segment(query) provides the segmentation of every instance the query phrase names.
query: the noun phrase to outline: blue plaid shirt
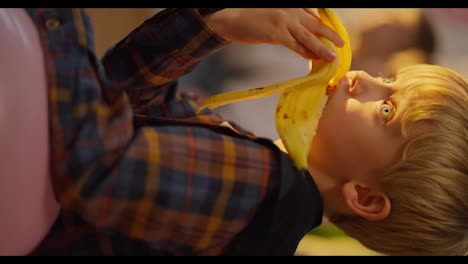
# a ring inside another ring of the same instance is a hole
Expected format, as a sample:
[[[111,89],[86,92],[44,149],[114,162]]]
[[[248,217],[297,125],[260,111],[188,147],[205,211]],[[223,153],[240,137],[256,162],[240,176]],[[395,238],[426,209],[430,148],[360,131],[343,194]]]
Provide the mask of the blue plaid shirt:
[[[176,93],[177,79],[191,70],[204,58],[225,46],[228,42],[216,35],[203,21],[203,15],[216,10],[183,8],[164,10],[148,20],[109,50],[101,61],[94,54],[93,33],[89,18],[80,9],[30,9],[28,12],[38,28],[46,58],[49,87],[49,99],[51,167],[54,190],[61,207],[61,213],[52,229],[33,254],[42,255],[220,255],[233,239],[246,228],[268,196],[277,192],[281,167],[292,167],[291,163],[273,144],[268,144],[233,123],[236,132],[218,125],[224,120],[210,111],[195,115],[196,102],[188,96]]]

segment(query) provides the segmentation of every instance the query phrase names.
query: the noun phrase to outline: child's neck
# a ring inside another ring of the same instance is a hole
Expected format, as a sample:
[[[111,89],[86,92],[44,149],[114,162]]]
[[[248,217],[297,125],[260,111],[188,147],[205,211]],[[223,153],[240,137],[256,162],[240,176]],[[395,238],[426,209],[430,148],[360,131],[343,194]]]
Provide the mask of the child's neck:
[[[347,212],[346,207],[342,201],[342,195],[341,188],[345,181],[345,180],[341,172],[336,169],[340,166],[336,166],[333,168],[327,167],[324,163],[320,163],[318,158],[311,155],[309,161],[310,164],[308,170],[313,179],[316,184],[321,196],[323,202],[324,212],[325,216],[329,216],[338,212]],[[282,142],[280,138],[274,142],[277,147],[285,153],[288,153]]]
[[[325,216],[330,216],[337,213],[341,213],[348,212],[342,198],[342,187],[344,183],[343,177],[339,177],[339,175],[335,175],[327,173],[322,169],[318,166],[309,166],[309,172],[317,186],[322,198]]]

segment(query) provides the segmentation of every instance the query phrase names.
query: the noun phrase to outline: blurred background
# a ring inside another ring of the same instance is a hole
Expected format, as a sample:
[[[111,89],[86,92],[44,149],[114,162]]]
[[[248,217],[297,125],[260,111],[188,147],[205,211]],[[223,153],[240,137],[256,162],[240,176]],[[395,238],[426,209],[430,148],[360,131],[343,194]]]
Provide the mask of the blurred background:
[[[335,8],[334,10],[341,19],[348,31],[353,52],[352,70],[364,70],[373,75],[388,77],[401,66],[417,63],[428,63],[437,64],[451,68],[466,76],[468,75],[468,13],[468,8],[459,8],[421,9],[417,8],[391,9],[385,8],[345,9]],[[202,98],[215,94],[235,90],[259,87],[306,75],[309,71],[308,62],[298,55],[284,47],[272,45],[251,45],[233,44],[205,60],[192,72],[181,79],[180,88],[198,93]],[[145,20],[163,9],[86,8],[94,24],[97,54],[101,57],[105,51]],[[267,97],[220,107],[217,111],[228,120],[234,121],[257,135],[275,140],[278,138],[274,124],[274,114],[278,96]],[[325,220],[322,226],[312,232],[302,240],[296,253],[298,255],[377,255],[345,235]]]

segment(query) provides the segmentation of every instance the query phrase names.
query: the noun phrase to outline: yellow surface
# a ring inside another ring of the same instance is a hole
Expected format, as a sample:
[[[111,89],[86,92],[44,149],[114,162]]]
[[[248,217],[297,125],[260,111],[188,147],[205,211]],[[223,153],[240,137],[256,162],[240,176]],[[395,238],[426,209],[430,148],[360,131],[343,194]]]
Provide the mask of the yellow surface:
[[[357,241],[351,238],[345,236],[341,237],[337,237],[327,238],[314,235],[308,235],[302,239],[299,245],[295,255],[302,256],[372,256],[381,255],[373,251],[372,251],[365,247]]]

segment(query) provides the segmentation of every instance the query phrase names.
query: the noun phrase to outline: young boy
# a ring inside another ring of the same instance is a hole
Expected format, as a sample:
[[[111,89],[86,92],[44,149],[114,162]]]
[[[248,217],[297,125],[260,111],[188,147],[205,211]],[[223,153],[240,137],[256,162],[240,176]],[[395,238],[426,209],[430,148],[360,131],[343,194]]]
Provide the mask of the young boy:
[[[350,72],[339,84],[325,109],[314,140],[309,158],[310,165],[309,170],[322,195],[325,213],[333,223],[371,249],[387,254],[436,255],[468,255],[468,237],[466,232],[468,212],[468,162],[468,83],[464,77],[448,69],[432,65],[417,65],[403,69],[390,79],[374,78],[363,72]]]
[[[194,67],[197,62],[231,41],[250,43],[273,43],[285,45],[307,58],[318,57],[330,61],[335,57],[317,41],[316,35],[323,35],[339,46],[343,43],[334,32],[327,28],[307,9],[248,9],[244,10],[168,9],[148,20],[108,52],[101,63],[94,56],[91,29],[88,19],[79,10],[27,10],[38,28],[44,47],[50,87],[49,100],[51,144],[51,167],[55,193],[62,210],[52,229],[34,254],[109,255],[292,255],[302,237],[321,222],[323,212],[346,231],[370,247],[384,253],[405,254],[466,254],[463,236],[466,228],[450,223],[444,216],[464,224],[467,213],[466,200],[454,188],[467,189],[466,140],[466,81],[450,71],[431,67],[410,69],[398,75],[394,82],[372,78],[362,73],[351,73],[341,81],[325,110],[310,154],[310,175],[303,175],[294,168],[290,160],[271,141],[257,137],[207,111],[200,115],[194,115],[194,102],[186,95],[176,96],[176,79]],[[408,244],[407,234],[423,224],[436,223],[424,233],[411,233],[412,246]],[[429,185],[439,179],[426,194],[417,189],[415,198],[410,196],[415,186],[406,183],[416,176],[412,183],[418,187]],[[437,231],[442,235],[434,242],[453,241],[450,246],[430,245],[429,235],[437,236]],[[430,213],[444,206],[450,208],[450,214],[445,211]],[[383,226],[387,226],[392,231],[383,237]],[[418,173],[428,178],[420,182]],[[426,163],[436,167],[425,170]],[[422,208],[415,207],[419,198]],[[456,177],[449,176],[444,167]],[[453,199],[439,199],[443,195]],[[408,203],[409,211],[402,210]]]

